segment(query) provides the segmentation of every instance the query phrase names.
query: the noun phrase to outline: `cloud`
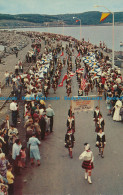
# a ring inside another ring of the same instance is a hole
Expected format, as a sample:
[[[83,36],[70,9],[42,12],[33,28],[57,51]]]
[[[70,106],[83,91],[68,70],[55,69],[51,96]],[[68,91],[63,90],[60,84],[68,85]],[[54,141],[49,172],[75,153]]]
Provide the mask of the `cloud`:
[[[99,10],[97,11],[102,11],[106,10],[104,8],[100,8],[96,9],[94,7],[95,4],[99,5],[103,5],[105,6],[112,11],[121,11],[123,10],[121,4],[122,6],[122,0],[116,0],[118,1],[110,0],[87,0],[45,0],[0,0],[0,13],[21,14],[19,13],[30,13],[49,14],[54,14],[73,13],[81,13],[87,11],[94,11]]]

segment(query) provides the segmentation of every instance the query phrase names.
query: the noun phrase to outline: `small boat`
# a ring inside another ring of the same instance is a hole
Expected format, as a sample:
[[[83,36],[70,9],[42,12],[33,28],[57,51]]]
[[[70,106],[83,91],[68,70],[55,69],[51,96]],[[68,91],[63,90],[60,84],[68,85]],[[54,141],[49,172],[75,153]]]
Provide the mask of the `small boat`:
[[[120,42],[120,46],[123,46],[123,42]]]

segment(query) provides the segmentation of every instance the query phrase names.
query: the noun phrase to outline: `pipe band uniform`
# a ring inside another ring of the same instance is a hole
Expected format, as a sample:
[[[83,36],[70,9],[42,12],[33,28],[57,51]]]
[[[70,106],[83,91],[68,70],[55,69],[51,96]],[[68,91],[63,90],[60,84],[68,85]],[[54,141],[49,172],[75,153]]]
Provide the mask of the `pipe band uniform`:
[[[74,134],[75,130],[75,123],[74,114],[70,115],[72,116],[68,116],[67,123],[67,129],[73,130],[72,131]]]
[[[84,144],[85,151],[82,153],[81,154],[79,157],[79,160],[83,160],[82,167],[84,170],[85,168],[85,179],[88,179],[89,184],[91,184],[92,183],[91,178],[91,172],[94,167],[93,163],[94,159],[93,153],[90,149],[90,145],[87,143]]]
[[[74,135],[71,129],[68,129],[66,134],[65,135],[65,147],[68,148],[70,158],[73,158],[72,151],[73,146],[74,148],[75,139]]]
[[[96,106],[94,112],[93,120],[95,121],[95,132],[98,132],[99,125],[98,124],[98,119],[100,115],[101,114],[98,106]]]
[[[94,131],[99,132],[100,128],[101,128],[103,132],[104,130],[105,123],[104,120],[102,116],[102,115],[101,113],[97,119],[96,130]]]
[[[100,154],[103,159],[104,157],[103,152],[104,154],[104,148],[106,144],[106,141],[105,134],[102,130],[101,128],[98,134],[97,132],[96,145],[99,149],[99,156]]]

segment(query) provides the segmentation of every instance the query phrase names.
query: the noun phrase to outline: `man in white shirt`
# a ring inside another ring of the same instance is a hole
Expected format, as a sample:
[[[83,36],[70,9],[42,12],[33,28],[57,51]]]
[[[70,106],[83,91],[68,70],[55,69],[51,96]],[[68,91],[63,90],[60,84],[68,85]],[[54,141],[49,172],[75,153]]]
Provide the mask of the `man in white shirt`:
[[[21,148],[22,146],[19,139],[16,139],[14,145],[13,143],[12,152],[12,157],[14,164],[15,175],[16,174],[20,174],[20,168],[18,166],[19,157]]]
[[[49,104],[47,109],[46,110],[46,114],[49,119],[50,117],[50,132],[53,132],[53,129],[52,131],[53,127],[53,116],[55,115],[54,111],[51,107],[51,104]]]
[[[16,127],[17,123],[17,121],[18,109],[17,111],[18,107],[17,103],[13,100],[11,104],[10,102],[10,109],[12,112],[12,121],[14,126]]]

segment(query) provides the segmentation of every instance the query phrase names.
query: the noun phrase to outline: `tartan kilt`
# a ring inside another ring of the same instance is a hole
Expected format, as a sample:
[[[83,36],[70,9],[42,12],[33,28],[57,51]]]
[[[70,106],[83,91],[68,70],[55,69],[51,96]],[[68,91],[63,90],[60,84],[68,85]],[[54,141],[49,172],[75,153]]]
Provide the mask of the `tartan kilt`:
[[[73,148],[74,146],[74,142],[68,142],[70,143],[66,143],[65,147],[68,148]]]
[[[83,161],[82,166],[83,169],[92,170],[94,167],[93,163],[90,163],[90,161]]]

